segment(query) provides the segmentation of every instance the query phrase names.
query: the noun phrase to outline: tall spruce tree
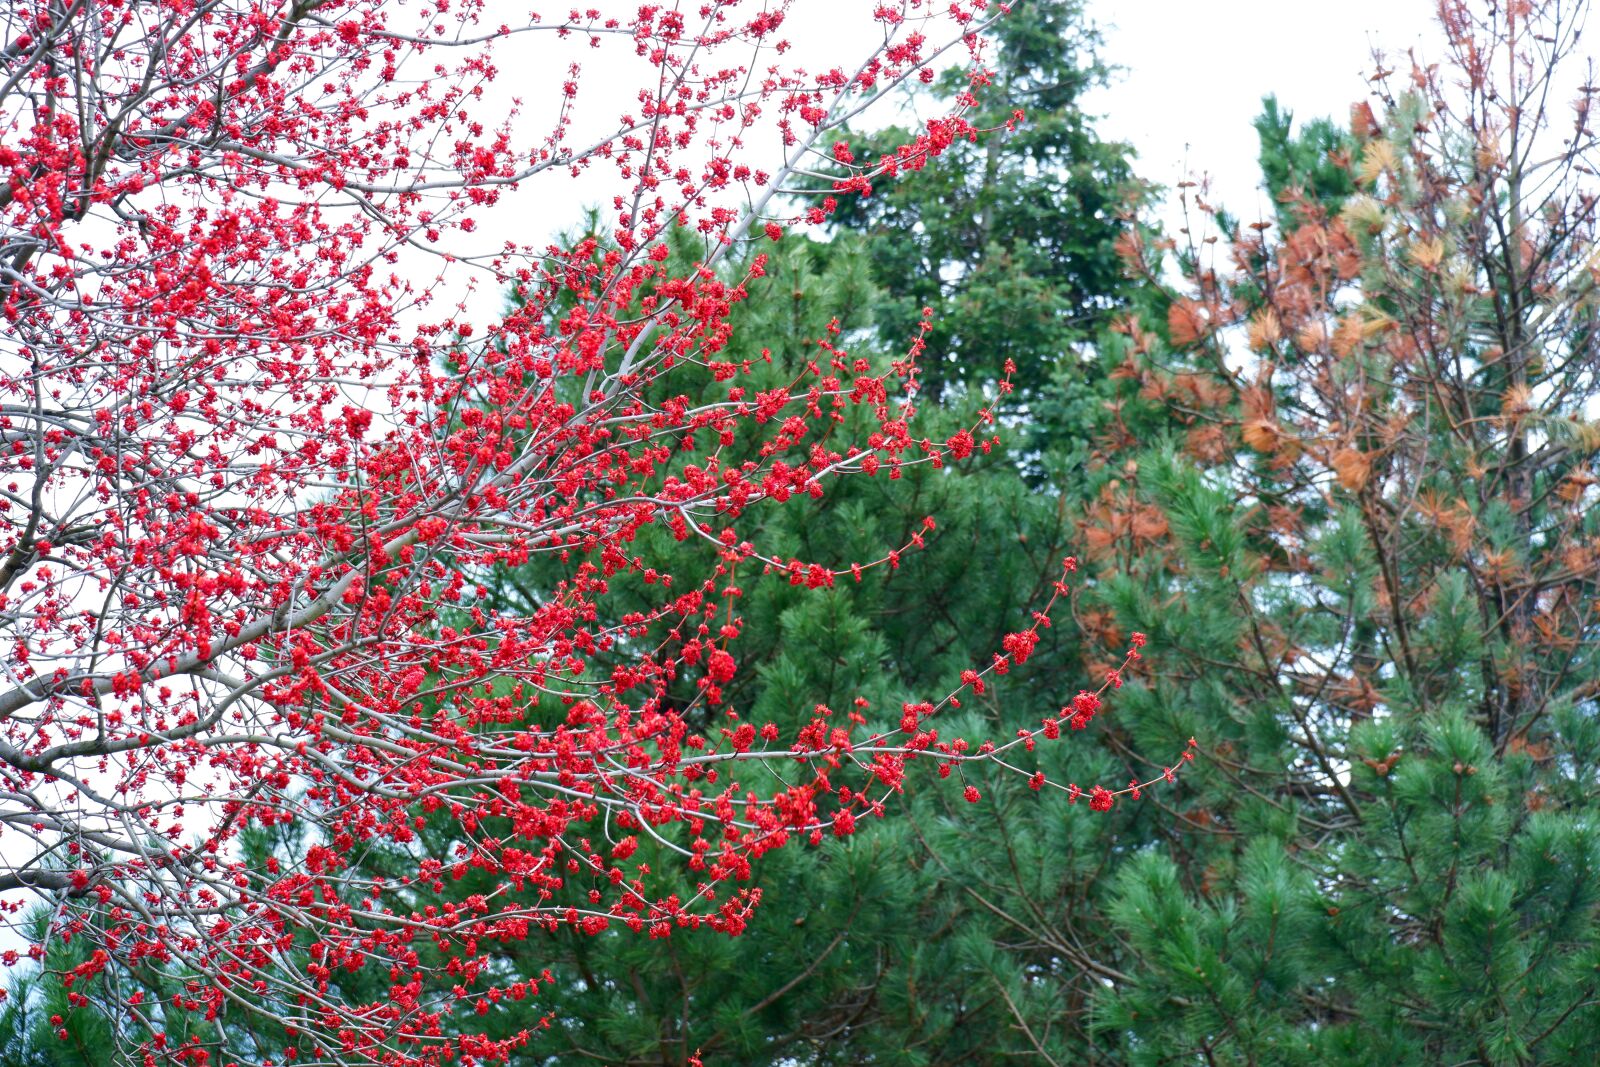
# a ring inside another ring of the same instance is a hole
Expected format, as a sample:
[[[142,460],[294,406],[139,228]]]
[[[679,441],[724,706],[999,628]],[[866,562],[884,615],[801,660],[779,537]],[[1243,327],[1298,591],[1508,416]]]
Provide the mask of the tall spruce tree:
[[[1019,368],[1011,378],[1023,400],[1031,400],[1060,374],[1062,360],[1098,337],[1109,311],[1128,298],[1132,288],[1113,251],[1127,207],[1139,191],[1129,146],[1100,138],[1082,98],[1108,75],[1096,52],[1101,42],[1080,0],[1045,0],[1019,5],[996,27],[993,80],[977,94],[975,125],[1011,131],[956,146],[928,164],[916,182],[842,197],[834,220],[843,230],[865,234],[872,275],[882,294],[873,314],[881,336],[894,343],[917,330],[923,307],[938,308],[921,362],[924,391],[933,398],[994,382],[1007,358]],[[906,131],[892,128],[851,139],[855,156],[868,160],[904,142]],[[968,91],[969,87],[952,72],[934,88],[941,98]]]

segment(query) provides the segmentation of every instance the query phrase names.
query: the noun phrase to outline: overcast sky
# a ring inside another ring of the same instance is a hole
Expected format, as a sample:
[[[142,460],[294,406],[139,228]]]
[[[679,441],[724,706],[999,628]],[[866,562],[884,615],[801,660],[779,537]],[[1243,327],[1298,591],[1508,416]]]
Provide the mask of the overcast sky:
[[[1269,206],[1257,191],[1256,136],[1251,124],[1263,96],[1272,92],[1299,120],[1331,115],[1344,123],[1351,103],[1366,96],[1365,73],[1373,69],[1372,49],[1379,46],[1392,58],[1419,44],[1423,55],[1440,55],[1433,0],[1344,0],[1335,4],[1294,0],[1087,0],[1089,13],[1106,37],[1105,60],[1122,68],[1111,87],[1092,96],[1089,109],[1105,116],[1098,125],[1103,136],[1129,141],[1139,150],[1141,175],[1170,189],[1189,172],[1213,177],[1213,200],[1237,216],[1258,217]]]
[[[1274,93],[1299,119],[1332,116],[1345,122],[1351,102],[1364,98],[1375,45],[1402,59],[1406,50],[1421,43],[1424,54],[1437,53],[1433,0],[1346,0],[1334,5],[1304,0],[1086,0],[1089,18],[1104,32],[1104,61],[1118,68],[1111,86],[1093,93],[1085,103],[1103,137],[1131,142],[1139,153],[1138,173],[1170,190],[1188,174],[1212,179],[1212,201],[1238,217],[1260,218],[1269,206],[1258,192],[1257,139],[1251,124],[1265,94]],[[576,183],[558,175],[528,185],[539,192],[511,197],[482,230],[481,239],[494,246],[509,232],[541,241],[573,227],[585,206],[603,205],[610,197],[604,171]],[[529,103],[524,122],[542,131],[543,112],[571,57],[584,61],[578,125],[606,121],[629,104],[631,81],[606,68],[605,56],[579,53],[529,67],[519,60],[516,77],[497,85],[491,94],[517,93]],[[840,39],[860,32],[845,14],[871,14],[868,0],[800,0],[784,30],[796,47],[786,59],[804,66],[837,53]],[[468,301],[473,318],[488,319],[502,304],[498,285],[488,282]],[[878,122],[910,121],[887,100],[873,115]],[[443,290],[459,294],[463,281],[458,277]],[[615,0],[606,10],[623,10],[625,3]],[[1164,220],[1172,227],[1178,217],[1169,211]]]

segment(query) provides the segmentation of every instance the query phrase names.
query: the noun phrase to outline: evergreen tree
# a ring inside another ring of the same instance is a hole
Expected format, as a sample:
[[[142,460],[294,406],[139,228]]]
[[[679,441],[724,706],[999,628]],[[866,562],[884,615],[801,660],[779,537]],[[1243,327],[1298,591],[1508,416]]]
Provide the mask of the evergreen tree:
[[[999,1061],[1078,1048],[1092,974],[1081,969],[1099,953],[1088,899],[1102,888],[1093,875],[1105,863],[1107,830],[1100,818],[1068,818],[1058,795],[1042,798],[1015,776],[984,775],[942,784],[930,766],[914,770],[897,818],[815,846],[821,855],[782,851],[765,859],[767,891],[743,935],[645,938],[621,929],[593,938],[565,930],[502,948],[506,969],[540,982],[536,1009],[548,1014],[549,1031],[527,1054],[530,1062],[685,1063],[698,1051],[708,1062],[937,1064]],[[722,686],[722,705],[707,706],[694,679],[683,679],[672,696],[711,734],[749,720],[798,726],[821,704],[877,724],[898,720],[903,705],[944,693],[965,670],[990,659],[1006,635],[1046,600],[1076,533],[1066,498],[1031,488],[1003,453],[978,451],[962,465],[859,480],[820,501],[835,540],[818,543],[814,515],[775,510],[758,531],[764,548],[780,557],[865,557],[921,536],[926,515],[938,515],[938,529],[893,570],[821,592],[755,573],[726,576],[737,593],[741,671]],[[825,244],[787,237],[771,253],[763,291],[733,311],[736,332],[806,351],[877,343],[867,313],[876,299],[857,237],[842,235]],[[1064,617],[1029,658],[975,704],[941,717],[940,732],[970,736],[1037,724],[1108,667],[1082,656],[1081,633]],[[1035,753],[1052,781],[1119,784],[1131,774],[1126,762],[1097,748],[1091,732]],[[669,532],[650,530],[636,538],[634,551],[647,563],[670,557],[679,580],[700,581],[717,565],[717,555],[676,542]],[[490,603],[525,611],[545,589],[536,563],[492,576]],[[471,849],[455,819],[443,813],[426,823],[417,848],[449,865]],[[922,414],[927,433],[953,433],[971,409]],[[1086,468],[1092,442],[1064,436],[1063,464]],[[972,545],[997,538],[1017,547],[974,568]],[[458,873],[460,898],[488,890],[493,877],[468,869]],[[415,863],[374,853],[363,862],[381,875],[397,875]],[[669,846],[640,836],[636,856],[647,859]],[[1130,837],[1142,816],[1133,805],[1118,817]],[[506,1029],[516,1029],[527,1006],[506,1004]],[[975,807],[960,798],[969,783],[983,795]],[[639,582],[643,577],[618,575],[612,593]],[[825,314],[839,307],[858,309],[856,320]],[[1123,388],[1102,375],[1093,389]],[[1087,494],[1089,475],[1069,489]],[[759,367],[750,388],[764,387]]]
[[[1348,132],[1327,118],[1314,119],[1295,129],[1293,113],[1283,109],[1275,95],[1269,95],[1262,100],[1262,111],[1253,124],[1258,133],[1263,184],[1279,206],[1277,221],[1280,228],[1293,229],[1297,224],[1295,203],[1308,199],[1335,213],[1356,188],[1349,167],[1350,140]]]
[[[1133,345],[1127,373],[1186,426],[1154,446],[1129,450],[1122,509],[1152,509],[1142,540],[1110,509],[1091,524],[1104,550],[1097,600],[1123,624],[1150,632],[1148,669],[1118,703],[1132,731],[1175,728],[1198,737],[1201,763],[1162,822],[1161,841],[1118,864],[1109,914],[1123,943],[1121,978],[1096,997],[1094,1026],[1127,1064],[1591,1064],[1600,990],[1600,830],[1593,811],[1600,766],[1596,597],[1600,590],[1600,515],[1593,506],[1600,427],[1596,425],[1594,147],[1585,98],[1569,119],[1539,109],[1574,36],[1558,4],[1491,9],[1482,21],[1444,5],[1452,64],[1407,72],[1405,91],[1380,80],[1379,108],[1356,107],[1350,133],[1333,144],[1325,126],[1283,153],[1271,112],[1262,126],[1271,175],[1300,189],[1286,206],[1283,233],[1236,232],[1232,249],[1179,255],[1188,286],[1174,296],[1165,322],[1124,325]],[[1289,166],[1329,157],[1347,168],[1341,181],[1291,179]],[[1155,285],[1161,272],[1159,242],[1130,248],[1131,264]],[[1570,138],[1554,153],[1539,131],[1559,123]]]
[[[889,345],[901,343],[917,329],[924,306],[938,309],[922,360],[922,383],[929,398],[994,382],[1008,358],[1018,367],[1011,381],[1028,402],[1060,373],[1061,365],[1099,335],[1108,312],[1132,294],[1113,249],[1130,202],[1138,193],[1129,146],[1100,139],[1083,107],[1083,96],[1107,76],[1096,52],[1100,41],[1079,0],[1046,0],[1019,5],[996,26],[993,82],[978,94],[975,126],[1011,129],[973,144],[961,143],[928,164],[916,182],[841,198],[835,221],[844,229],[865,234],[873,279],[884,293],[874,314],[879,333]],[[851,139],[851,151],[868,161],[904,142],[905,130],[891,129]],[[935,87],[942,98],[969,90],[952,73]]]

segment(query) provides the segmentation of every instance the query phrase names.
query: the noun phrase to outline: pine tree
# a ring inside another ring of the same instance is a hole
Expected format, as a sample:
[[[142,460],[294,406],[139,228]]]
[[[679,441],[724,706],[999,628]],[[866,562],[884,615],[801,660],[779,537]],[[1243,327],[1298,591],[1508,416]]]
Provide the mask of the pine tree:
[[[1596,599],[1600,589],[1600,514],[1593,508],[1600,429],[1597,423],[1594,149],[1585,94],[1570,115],[1540,109],[1576,38],[1560,4],[1494,6],[1480,19],[1449,3],[1442,8],[1451,63],[1378,80],[1377,108],[1361,103],[1336,144],[1323,127],[1276,161],[1333,159],[1346,177],[1329,183],[1286,178],[1283,231],[1235,230],[1231,248],[1182,250],[1177,264],[1187,279],[1161,323],[1124,323],[1131,350],[1126,373],[1186,427],[1151,447],[1130,448],[1121,509],[1153,509],[1142,542],[1101,516],[1101,603],[1124,625],[1150,632],[1149,671],[1118,702],[1132,735],[1177,728],[1199,739],[1200,765],[1165,816],[1161,842],[1118,865],[1109,915],[1126,947],[1121,978],[1096,998],[1094,1025],[1123,1063],[1316,1064],[1590,1064],[1600,1023],[1599,832],[1592,813],[1600,756]],[[1151,239],[1128,246],[1131,265],[1157,285],[1162,244]]]
[[[1007,1061],[1045,1048],[1066,1054],[1083,1040],[1082,1016],[1092,977],[1069,959],[1092,963],[1090,914],[1109,831],[1098,817],[1068,818],[1059,797],[1042,798],[1013,776],[984,775],[942,784],[931,766],[914,774],[895,819],[868,825],[847,840],[824,840],[812,854],[781,852],[765,859],[767,892],[742,936],[646,939],[621,931],[593,938],[562,932],[501,949],[506,969],[540,983],[536,1006],[550,1027],[530,1056],[624,1064],[686,1063],[697,1051],[709,1062],[930,1064]],[[818,503],[832,515],[825,527],[796,512],[775,512],[760,532],[765,545],[782,556],[866,555],[917,536],[927,515],[938,515],[938,529],[891,572],[821,592],[740,573],[726,579],[738,592],[742,670],[723,687],[723,706],[700,712],[703,730],[732,729],[744,720],[802,724],[819,704],[881,722],[898,718],[903,703],[923,700],[993,654],[1005,635],[1045,599],[1076,534],[1064,496],[1037,492],[1002,452],[977,450],[963,465],[860,481]],[[858,238],[844,234],[825,244],[787,238],[773,250],[766,269],[769,288],[734,311],[737,331],[796,348],[877,344],[867,313],[877,300]],[[970,736],[1039,723],[1107,667],[1084,659],[1078,629],[1066,620],[981,703],[941,719],[940,731]],[[1091,743],[1092,730],[1075,745],[1041,746],[1039,766],[1055,781],[1122,783],[1129,768]],[[489,601],[520,611],[543,588],[536,564],[495,575]],[[646,531],[634,543],[642,559],[673,558],[674,574],[698,582],[694,552],[664,531]],[[420,848],[448,863],[466,847],[456,822],[445,813],[427,823]],[[975,569],[971,546],[1000,538],[1018,546]],[[1087,464],[1091,443],[1063,434],[1062,463]],[[492,886],[491,878],[468,870],[455,891],[463,899]],[[923,426],[959,426],[965,413],[954,404],[948,412],[925,411]],[[407,865],[375,853],[364,860],[377,874],[398,875]],[[1126,833],[1142,817],[1132,805],[1116,817]],[[664,847],[641,836],[636,856],[648,859]],[[688,680],[674,698],[689,706],[697,692]],[[965,784],[982,794],[976,807],[961,799]],[[855,320],[823,313],[839,307],[858,309]],[[641,579],[619,574],[614,593]],[[815,541],[820,528],[835,531],[829,544]],[[1103,375],[1090,389],[1114,388]],[[1041,917],[1057,928],[1033,929]]]

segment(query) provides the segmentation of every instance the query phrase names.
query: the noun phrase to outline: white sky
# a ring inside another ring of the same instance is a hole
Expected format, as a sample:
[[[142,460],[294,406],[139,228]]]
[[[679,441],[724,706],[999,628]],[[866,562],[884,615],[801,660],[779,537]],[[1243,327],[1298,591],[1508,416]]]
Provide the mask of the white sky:
[[[1396,67],[1412,46],[1436,57],[1441,51],[1434,14],[1436,0],[1345,0],[1337,5],[1299,0],[1087,0],[1088,15],[1105,36],[1103,59],[1118,70],[1110,87],[1093,92],[1085,103],[1103,137],[1131,142],[1139,152],[1138,174],[1171,190],[1186,176],[1210,178],[1213,203],[1252,219],[1271,212],[1258,190],[1257,138],[1251,122],[1260,112],[1261,97],[1271,93],[1300,120],[1328,116],[1345,123],[1350,104],[1367,96],[1365,73],[1373,69],[1373,48],[1382,48]],[[569,183],[556,179],[541,192],[537,219],[525,217],[521,224],[554,236],[577,222],[583,206],[607,199],[591,182]],[[840,13],[839,5],[864,5],[864,0],[801,0],[785,30],[800,55],[837,49],[838,19],[817,16]],[[592,55],[585,64],[580,114],[604,122],[613,109],[603,61]],[[906,120],[890,100],[865,123]],[[523,75],[517,84],[531,104],[540,98]],[[480,307],[498,307],[498,294],[480,294]],[[559,63],[546,73],[558,77]]]
[[[1111,87],[1093,94],[1088,109],[1105,117],[1096,126],[1104,137],[1129,141],[1139,150],[1138,174],[1171,189],[1187,175],[1212,178],[1212,202],[1238,216],[1256,218],[1270,213],[1270,203],[1258,192],[1257,139],[1252,124],[1264,95],[1275,94],[1297,120],[1328,116],[1344,124],[1350,104],[1367,96],[1364,73],[1373,69],[1372,50],[1378,46],[1390,57],[1389,67],[1415,45],[1423,56],[1441,55],[1434,0],[1345,0],[1335,3],[1277,0],[1088,0],[1089,15],[1104,31],[1106,62],[1122,68]]]

